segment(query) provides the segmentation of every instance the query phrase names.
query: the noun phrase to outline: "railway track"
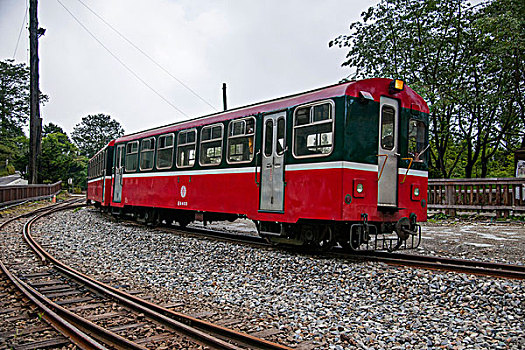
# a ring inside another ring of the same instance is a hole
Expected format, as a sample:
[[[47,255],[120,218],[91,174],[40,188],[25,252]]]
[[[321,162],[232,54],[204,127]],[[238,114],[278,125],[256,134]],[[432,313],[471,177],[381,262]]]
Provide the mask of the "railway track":
[[[50,325],[41,324],[35,327],[35,333],[29,333],[28,340],[40,336],[39,332],[47,332],[51,334],[48,338],[56,343],[47,346],[61,347],[70,343],[85,349],[166,349],[185,348],[240,349],[287,349],[287,347],[185,315],[142,299],[89,277],[67,266],[46,252],[41,245],[37,243],[31,234],[31,225],[40,218],[56,211],[77,207],[79,203],[69,203],[44,209],[40,209],[25,224],[22,231],[25,242],[36,255],[31,253],[27,247],[20,249],[9,262],[0,262],[2,285],[7,290],[3,294],[11,296],[18,295],[20,307],[28,308],[27,313],[45,321]],[[21,349],[40,348],[42,344],[20,341],[19,334],[12,332],[5,344]],[[0,229],[4,229],[8,225],[30,215],[24,214],[3,223]]]
[[[348,259],[358,259],[385,263],[392,265],[412,267],[455,272],[514,279],[525,279],[525,266],[521,265],[497,263],[463,259],[399,253],[377,252],[349,252],[339,248],[336,248],[328,252],[321,252],[314,250],[310,250],[306,252],[302,250],[299,252],[318,254],[324,256]],[[204,235],[215,239],[219,239],[229,242],[238,242],[259,247],[273,247],[262,239],[254,236],[238,235],[221,231],[216,231],[208,229],[197,229],[163,228],[172,232],[189,235],[196,237]]]
[[[359,256],[368,260],[381,262],[393,265],[406,266],[430,269],[450,271],[465,273],[514,279],[525,279],[525,266],[521,265],[508,264],[452,258],[395,253],[376,252],[371,254],[367,253]]]

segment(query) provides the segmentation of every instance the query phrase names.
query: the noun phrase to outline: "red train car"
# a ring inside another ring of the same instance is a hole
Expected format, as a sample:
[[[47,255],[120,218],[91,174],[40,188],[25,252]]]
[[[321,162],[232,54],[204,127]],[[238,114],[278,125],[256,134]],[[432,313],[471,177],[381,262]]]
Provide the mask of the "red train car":
[[[87,199],[95,204],[95,206],[108,209],[111,201],[112,173],[114,150],[114,141],[112,141],[93,156],[88,163],[88,180]]]
[[[106,163],[106,174],[111,170],[111,202],[96,201],[120,214],[130,214],[146,222],[175,221],[184,226],[194,220],[214,221],[244,217],[254,220],[261,235],[274,242],[330,247],[336,244],[355,249],[395,249],[416,247],[420,239],[419,221],[426,221],[428,164],[426,159],[428,144],[428,108],[423,99],[401,81],[377,78],[344,83],[231,110],[125,136],[114,141],[114,163]]]

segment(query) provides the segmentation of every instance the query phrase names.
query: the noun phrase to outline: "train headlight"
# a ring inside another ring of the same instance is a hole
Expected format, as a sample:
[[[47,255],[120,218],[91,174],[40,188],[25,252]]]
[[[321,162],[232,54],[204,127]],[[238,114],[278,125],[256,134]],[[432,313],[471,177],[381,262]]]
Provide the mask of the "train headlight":
[[[394,94],[403,91],[404,87],[404,83],[403,80],[397,79],[393,79],[395,80],[392,80],[389,86],[389,90],[390,94]]]
[[[419,201],[420,199],[421,192],[420,185],[418,184],[413,184],[411,187],[411,199],[415,201]]]
[[[353,182],[353,197],[356,198],[364,198],[366,194],[365,191],[364,182],[365,184],[365,179],[354,179]]]

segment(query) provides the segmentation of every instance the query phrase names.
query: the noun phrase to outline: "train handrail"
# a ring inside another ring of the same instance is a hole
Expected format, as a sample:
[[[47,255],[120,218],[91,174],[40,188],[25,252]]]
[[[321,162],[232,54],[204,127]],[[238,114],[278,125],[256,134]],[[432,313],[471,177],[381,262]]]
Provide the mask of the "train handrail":
[[[414,160],[414,158],[410,158],[410,157],[408,158],[402,158],[402,160],[410,160],[408,167],[402,182],[401,183],[402,185],[405,181],[412,164]]]
[[[380,157],[385,157],[385,160],[382,167],[379,175],[378,180],[379,181],[382,175],[382,173],[383,171],[389,156],[387,155],[389,154],[379,154],[375,156]]]
[[[258,165],[257,166],[258,157],[261,152],[260,149],[255,155],[255,184],[258,186],[260,186],[260,182],[256,181],[258,180],[258,173],[257,169]]]

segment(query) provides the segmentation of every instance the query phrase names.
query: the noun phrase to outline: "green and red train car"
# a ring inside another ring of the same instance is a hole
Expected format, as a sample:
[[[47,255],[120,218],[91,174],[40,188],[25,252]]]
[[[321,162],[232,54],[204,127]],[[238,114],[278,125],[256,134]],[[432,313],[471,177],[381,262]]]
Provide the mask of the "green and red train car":
[[[111,142],[89,161],[88,200],[114,213],[131,215],[149,223],[176,222],[183,226],[195,220],[205,221],[228,220],[244,217],[255,221],[260,235],[274,242],[331,247],[336,244],[354,249],[386,249],[413,248],[419,244],[421,232],[417,222],[426,220],[428,165],[428,108],[423,99],[401,81],[377,78],[344,83],[226,111],[125,136]]]

